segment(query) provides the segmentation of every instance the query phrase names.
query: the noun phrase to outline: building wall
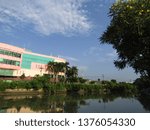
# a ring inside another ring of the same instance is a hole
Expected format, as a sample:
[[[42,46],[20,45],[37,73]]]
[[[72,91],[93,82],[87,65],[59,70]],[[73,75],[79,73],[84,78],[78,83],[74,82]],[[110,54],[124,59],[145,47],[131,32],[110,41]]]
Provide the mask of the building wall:
[[[5,69],[0,69],[0,75],[3,76],[3,75],[8,76],[13,76],[13,72],[15,71],[11,70]]]
[[[22,61],[21,68],[30,69],[31,69],[32,62],[33,63],[47,64],[49,61],[52,61],[53,63],[54,59],[46,57],[39,56],[34,54],[28,54],[24,53],[22,56]]]
[[[41,76],[45,73],[43,72],[42,72],[39,70],[23,69],[18,70],[20,71],[17,70],[13,71],[13,76],[22,76],[20,75],[25,74],[26,78],[27,76],[34,77],[36,75],[41,75]],[[46,73],[47,73],[47,72],[46,71]]]
[[[2,43],[0,43],[0,75],[3,76],[3,75],[6,76],[13,76],[14,69],[15,70],[19,70],[21,69],[21,65],[20,67],[22,60],[21,56],[24,50],[25,49],[20,48],[10,45]]]
[[[16,47],[14,46],[3,43],[0,43],[0,76],[20,76],[23,74],[25,74],[25,76],[29,76],[34,77],[32,76],[39,75],[48,74],[47,70],[46,72],[47,64],[49,61],[54,62],[66,62],[66,60],[64,59],[52,56],[49,56],[40,54],[27,51],[25,49]],[[64,75],[64,73],[60,73],[60,75]]]

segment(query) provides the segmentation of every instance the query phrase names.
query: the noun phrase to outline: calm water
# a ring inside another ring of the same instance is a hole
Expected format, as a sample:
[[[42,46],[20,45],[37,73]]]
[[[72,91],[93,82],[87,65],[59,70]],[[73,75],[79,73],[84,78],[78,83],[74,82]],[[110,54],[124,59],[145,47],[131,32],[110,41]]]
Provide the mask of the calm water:
[[[70,95],[65,95],[59,94],[57,95],[49,95],[51,96],[41,95],[36,96],[28,95],[21,95],[15,96],[17,95],[11,96],[10,95],[4,96],[0,96],[0,113],[5,112],[3,113],[20,112],[24,113],[35,112],[41,112],[39,113],[46,112],[61,112],[70,113],[68,112],[77,113],[105,113],[109,112],[109,113],[113,112],[114,113],[118,112],[125,113],[143,113],[150,112],[150,98],[142,97],[144,96],[138,97],[136,97],[132,95],[125,95],[121,96],[112,94],[92,95],[91,94],[83,95],[76,94]]]

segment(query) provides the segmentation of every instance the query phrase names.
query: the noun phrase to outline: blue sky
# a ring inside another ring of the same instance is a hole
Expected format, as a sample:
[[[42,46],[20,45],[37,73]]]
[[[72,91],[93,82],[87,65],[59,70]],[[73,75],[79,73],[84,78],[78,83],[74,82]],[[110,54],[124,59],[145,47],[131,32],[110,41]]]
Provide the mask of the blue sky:
[[[86,78],[95,79],[102,79],[104,74],[104,79],[116,79],[119,81],[128,81],[133,80],[137,78],[137,76],[131,68],[127,68],[123,70],[119,70],[114,66],[113,61],[117,59],[117,55],[110,45],[101,45],[98,39],[103,32],[107,27],[109,25],[110,19],[108,16],[109,9],[112,4],[115,0],[31,0],[0,0],[0,42],[8,43],[17,46],[25,48],[33,51],[34,52],[50,55],[58,56],[67,59],[71,65],[78,66],[79,70],[79,75]]]

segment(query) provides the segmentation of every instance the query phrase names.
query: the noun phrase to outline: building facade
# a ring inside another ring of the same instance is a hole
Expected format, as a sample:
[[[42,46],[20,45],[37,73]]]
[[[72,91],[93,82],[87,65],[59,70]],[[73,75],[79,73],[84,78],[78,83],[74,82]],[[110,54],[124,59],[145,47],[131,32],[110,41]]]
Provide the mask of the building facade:
[[[24,74],[27,76],[33,77],[36,75],[41,75],[48,74],[47,70],[46,72],[47,64],[49,61],[54,62],[61,62],[65,63],[66,61],[66,60],[61,58],[35,53],[28,51],[25,49],[10,45],[4,43],[0,43],[0,76],[5,76],[18,77]],[[59,73],[59,75],[64,75],[64,73]]]

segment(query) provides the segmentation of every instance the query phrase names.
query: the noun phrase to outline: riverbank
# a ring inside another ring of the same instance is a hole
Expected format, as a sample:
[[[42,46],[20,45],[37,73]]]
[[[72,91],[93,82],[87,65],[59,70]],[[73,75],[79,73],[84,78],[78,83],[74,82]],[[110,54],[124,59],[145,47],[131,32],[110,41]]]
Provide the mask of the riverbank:
[[[56,83],[51,83],[47,78],[43,77],[38,77],[28,81],[23,80],[15,81],[9,81],[1,80],[0,83],[0,92],[1,94],[8,93],[46,93],[50,94],[59,93],[75,93],[73,92],[82,93],[99,93],[97,94],[104,93],[111,93],[109,92],[118,93],[136,93],[137,91],[137,87],[134,85],[130,83],[120,82],[120,83],[108,81],[105,81],[91,84],[89,83],[66,83],[62,82]]]

